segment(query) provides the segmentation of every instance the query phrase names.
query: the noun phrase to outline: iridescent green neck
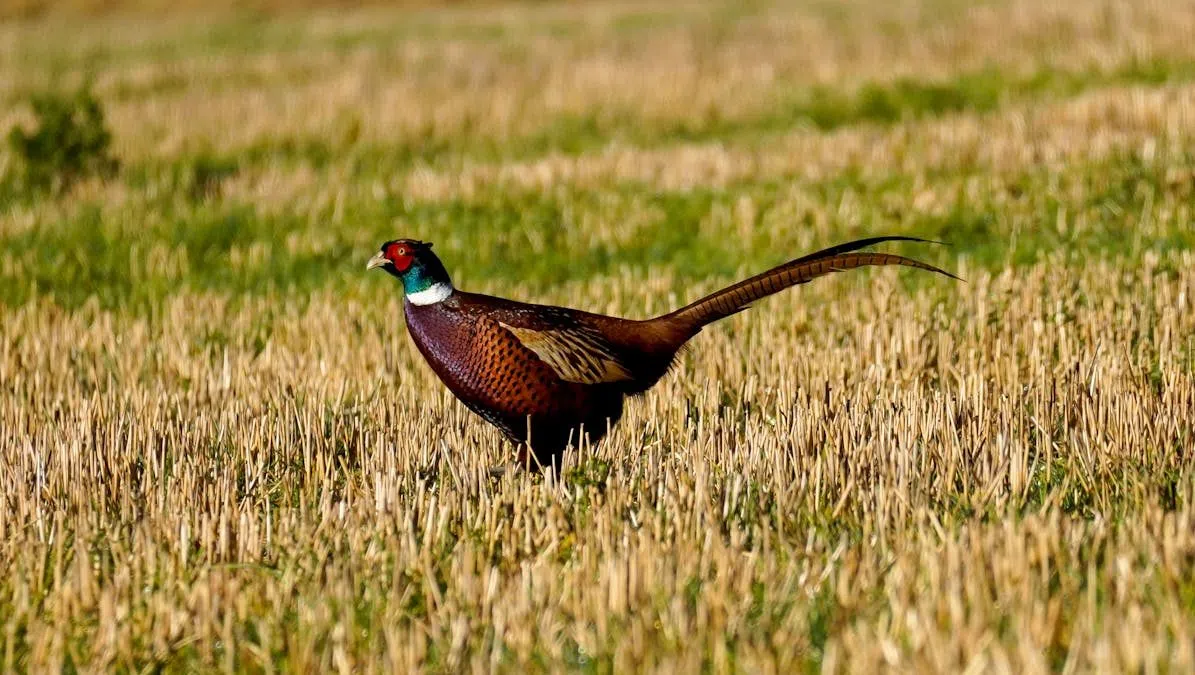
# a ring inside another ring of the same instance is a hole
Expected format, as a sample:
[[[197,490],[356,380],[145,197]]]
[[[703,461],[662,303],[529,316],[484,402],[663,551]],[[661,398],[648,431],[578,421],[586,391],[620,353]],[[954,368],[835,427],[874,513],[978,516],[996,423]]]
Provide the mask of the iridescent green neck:
[[[414,304],[419,305],[433,304],[447,298],[453,291],[451,281],[446,271],[436,258],[430,256],[426,259],[417,259],[400,277],[402,281],[407,299]]]

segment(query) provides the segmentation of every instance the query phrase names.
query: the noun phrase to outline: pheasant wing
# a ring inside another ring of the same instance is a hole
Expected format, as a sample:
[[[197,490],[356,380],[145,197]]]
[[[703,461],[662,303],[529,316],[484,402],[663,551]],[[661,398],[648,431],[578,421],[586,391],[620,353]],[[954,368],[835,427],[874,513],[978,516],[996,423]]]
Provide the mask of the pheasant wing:
[[[597,331],[583,326],[537,329],[513,326],[500,321],[501,326],[507,330],[524,346],[533,352],[552,369],[562,380],[587,384],[610,383],[633,379],[631,372],[621,360],[612,345]]]

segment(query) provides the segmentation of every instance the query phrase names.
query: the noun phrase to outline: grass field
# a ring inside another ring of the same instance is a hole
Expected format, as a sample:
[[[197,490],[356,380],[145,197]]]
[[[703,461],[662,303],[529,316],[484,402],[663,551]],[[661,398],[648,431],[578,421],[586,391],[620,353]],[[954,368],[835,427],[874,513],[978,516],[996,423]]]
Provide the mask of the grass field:
[[[55,194],[25,189],[13,151],[0,153],[0,671],[501,672],[1189,672],[1195,668],[1195,107],[1195,2],[803,0],[792,4],[588,4],[208,13],[201,19],[137,12],[133,1],[102,17],[63,14],[0,25],[0,131],[33,125],[28,96],[89,81],[106,112],[120,171]],[[818,247],[878,233],[948,239],[952,246],[890,246],[958,272],[966,284],[912,271],[859,271],[815,281],[703,332],[663,384],[638,401],[603,445],[570,454],[560,476],[485,476],[511,449],[440,386],[406,337],[398,284],[363,265],[382,240],[404,235],[433,241],[459,287],[641,318]],[[438,453],[438,480],[414,475]]]

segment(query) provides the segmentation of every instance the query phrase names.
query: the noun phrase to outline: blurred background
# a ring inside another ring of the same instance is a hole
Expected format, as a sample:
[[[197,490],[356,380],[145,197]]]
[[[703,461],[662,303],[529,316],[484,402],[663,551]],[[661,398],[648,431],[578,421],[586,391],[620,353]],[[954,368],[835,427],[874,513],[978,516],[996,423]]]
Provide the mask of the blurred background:
[[[889,232],[949,239],[964,258],[989,266],[1090,253],[1129,257],[1191,240],[1178,212],[1192,182],[1185,142],[1194,67],[1187,38],[1194,21],[1186,3],[1020,2],[605,3],[444,5],[396,9],[343,3],[258,3],[250,10],[125,1],[8,5],[3,31],[0,129],[11,134],[0,153],[0,192],[16,223],[6,227],[5,298],[20,303],[37,290],[73,304],[93,295],[107,304],[156,300],[179,285],[239,292],[266,287],[360,283],[342,262],[401,232],[434,241],[469,281],[504,279],[545,288],[583,276],[667,262],[667,270],[691,277],[726,276],[773,260],[770,251],[799,251],[839,238]],[[33,137],[39,115],[30,104],[50,96],[44,116],[75,117]],[[81,247],[91,252],[69,266],[58,263]]]

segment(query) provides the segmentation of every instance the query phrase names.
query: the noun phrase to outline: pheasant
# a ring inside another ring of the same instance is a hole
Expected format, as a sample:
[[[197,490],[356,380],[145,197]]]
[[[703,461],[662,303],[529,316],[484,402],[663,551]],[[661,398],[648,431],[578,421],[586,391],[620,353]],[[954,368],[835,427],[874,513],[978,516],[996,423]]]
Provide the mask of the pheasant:
[[[495,426],[518,447],[518,464],[533,469],[555,465],[565,448],[585,435],[595,445],[621,417],[625,398],[645,393],[669,371],[681,347],[707,325],[747,309],[755,301],[826,274],[867,266],[901,265],[938,273],[956,279],[955,275],[923,262],[893,254],[856,251],[885,241],[929,241],[896,235],[851,241],[798,258],[716,292],[672,312],[646,320],[625,319],[556,306],[532,304],[457,290],[430,243],[407,239],[387,241],[368,262],[367,269],[380,268],[400,279],[405,293],[404,311],[408,330],[416,346],[438,376],[465,406]]]

